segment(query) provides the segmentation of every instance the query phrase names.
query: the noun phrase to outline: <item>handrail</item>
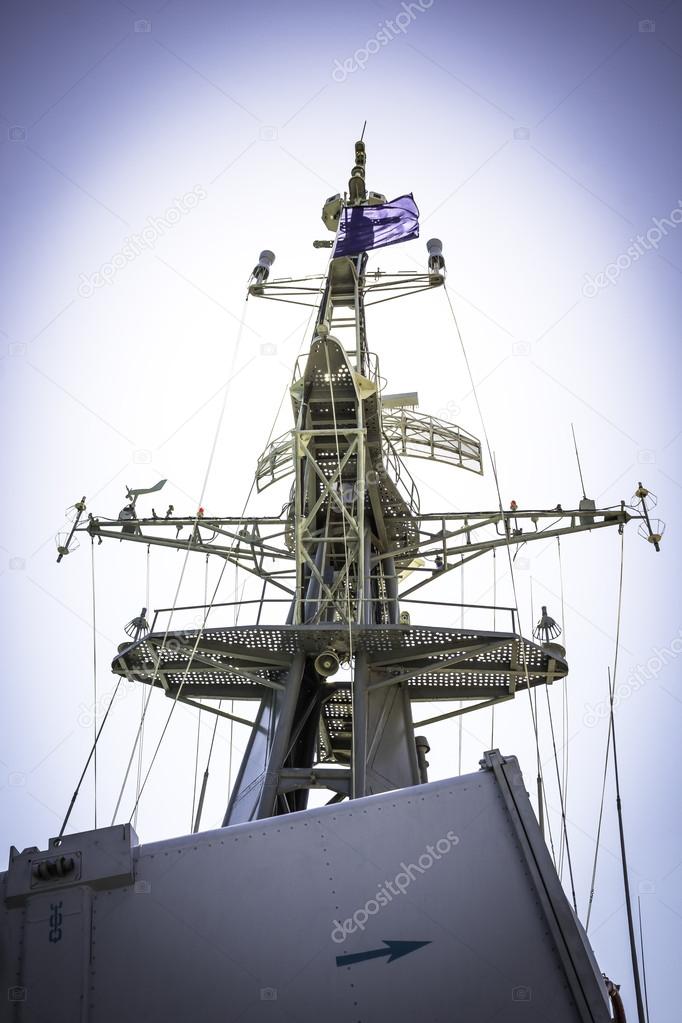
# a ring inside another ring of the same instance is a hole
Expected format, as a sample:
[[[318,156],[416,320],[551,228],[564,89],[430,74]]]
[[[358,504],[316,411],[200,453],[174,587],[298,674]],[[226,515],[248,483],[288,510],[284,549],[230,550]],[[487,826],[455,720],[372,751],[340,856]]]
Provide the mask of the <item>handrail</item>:
[[[399,446],[401,455],[438,461],[482,474],[482,453],[480,441],[474,436],[455,424],[411,409],[400,408],[385,410],[382,417],[382,429],[385,436]]]
[[[262,608],[265,604],[291,604],[291,598],[255,598],[248,600],[158,608],[154,609],[151,628],[150,632],[154,632],[159,615],[169,612],[173,613],[192,610],[198,611],[249,605],[257,605]],[[510,606],[464,603],[453,601],[422,600],[408,597],[403,598],[398,597],[399,606],[410,604],[430,606],[438,606],[451,609],[466,609],[472,611],[479,611],[506,612],[510,614],[512,626],[511,630],[514,635],[518,634],[516,614],[516,608]],[[370,604],[385,605],[387,601],[385,597],[364,597],[364,603]],[[481,631],[478,626],[462,626],[465,631]],[[269,623],[270,627],[277,628],[285,623]],[[241,627],[249,628],[250,624],[246,622],[240,622]],[[182,632],[186,630],[181,627],[174,631]],[[415,625],[422,625],[427,623],[411,623]],[[439,627],[438,623],[434,623],[435,627]]]
[[[418,516],[420,509],[419,493],[413,478],[389,438],[384,433],[383,437],[386,446],[385,450],[384,465],[388,474],[389,468],[393,470],[393,477],[389,473],[389,477],[401,494],[407,505],[409,513],[413,516]],[[407,477],[407,482],[403,480],[403,475]]]

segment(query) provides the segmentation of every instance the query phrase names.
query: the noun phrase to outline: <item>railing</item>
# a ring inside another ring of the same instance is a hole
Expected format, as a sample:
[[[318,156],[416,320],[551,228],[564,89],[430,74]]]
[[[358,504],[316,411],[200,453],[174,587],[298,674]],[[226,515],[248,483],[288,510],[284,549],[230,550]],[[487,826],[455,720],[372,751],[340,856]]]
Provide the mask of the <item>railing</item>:
[[[294,469],[293,452],[294,431],[289,431],[273,441],[258,459],[255,476],[257,492],[261,492],[274,483],[293,473]],[[420,507],[418,490],[413,478],[390,440],[384,435],[384,443],[383,460],[387,478],[391,480],[406,505],[410,515],[415,516],[419,514]]]
[[[385,437],[394,444],[402,455],[427,459],[460,467],[481,474],[482,470],[482,457],[480,441],[472,435],[455,425],[443,420],[423,414],[411,409],[400,408],[384,410],[382,416],[382,427]]]
[[[194,633],[204,626],[207,630],[232,627],[233,623],[227,623],[215,613],[222,609],[253,610],[255,614],[240,615],[235,626],[244,628],[263,626],[277,627],[283,625],[292,598],[257,598],[238,601],[159,608],[154,610],[150,631],[158,633],[167,630],[173,633]],[[426,625],[435,627],[461,629],[475,632],[498,631],[505,618],[509,615],[510,633],[518,635],[517,613],[515,608],[506,606],[423,600],[412,598],[398,599],[400,610],[410,612],[410,626]],[[384,607],[389,603],[385,597],[365,598],[364,603]],[[269,620],[274,616],[266,614],[270,605],[282,605],[279,609],[278,621]],[[424,609],[419,621],[411,608]],[[443,609],[440,615],[436,613],[435,608]],[[309,624],[314,628],[315,622]]]
[[[419,515],[420,506],[419,492],[413,478],[400,457],[391,441],[384,435],[385,445],[383,459],[388,478],[392,481],[406,505],[410,516],[415,517]]]
[[[260,456],[257,463],[255,477],[257,492],[261,492],[274,483],[290,474],[294,471],[293,456],[293,431],[288,431],[270,443]]]
[[[500,625],[498,621],[498,616],[503,618],[510,615],[511,633],[518,635],[517,622],[517,611],[514,607],[495,605],[471,604],[446,601],[432,601],[406,597],[398,600],[401,606],[414,605],[432,608],[439,607],[453,610],[460,620],[448,622],[445,627],[477,631],[499,631]],[[471,616],[465,612],[473,612],[477,615],[472,623]],[[485,628],[480,624],[483,617],[487,619]],[[432,610],[429,614],[429,624],[432,624]],[[434,623],[444,626],[445,622]],[[421,624],[416,621],[410,624]],[[485,615],[480,614],[485,611]]]

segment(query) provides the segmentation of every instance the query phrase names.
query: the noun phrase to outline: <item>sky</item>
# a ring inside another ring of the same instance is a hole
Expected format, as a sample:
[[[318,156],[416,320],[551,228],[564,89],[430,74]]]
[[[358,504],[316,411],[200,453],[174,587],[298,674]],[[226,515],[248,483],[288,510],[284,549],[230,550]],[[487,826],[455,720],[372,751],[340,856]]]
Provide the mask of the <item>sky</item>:
[[[245,300],[247,277],[263,247],[276,252],[275,275],[321,273],[327,257],[310,243],[327,235],[319,218],[323,200],[346,187],[355,142],[366,119],[367,186],[390,197],[412,191],[421,211],[421,239],[372,255],[371,268],[424,269],[426,238],[442,238],[448,277],[474,387],[441,290],[369,311],[367,332],[391,392],[418,391],[421,409],[491,438],[503,500],[531,508],[574,507],[582,494],[570,428],[575,429],[587,494],[603,507],[629,501],[640,479],[655,493],[667,530],[660,555],[629,524],[625,534],[616,720],[626,834],[633,892],[641,910],[650,1019],[660,1023],[676,1020],[672,976],[682,945],[682,859],[675,754],[681,719],[678,502],[682,438],[678,394],[682,255],[680,163],[682,15],[676,2],[541,3],[373,2],[230,5],[209,0],[4,4],[1,34],[0,164],[5,273],[0,325],[3,513],[0,576],[5,633],[0,763],[0,829],[4,846],[44,845],[58,830],[115,682],[108,667],[127,622],[142,608],[200,603],[217,582],[221,566],[196,556],[179,585],[181,554],[112,543],[91,550],[89,540],[57,566],[54,536],[66,527],[66,509],[85,494],[90,512],[115,516],[125,502],[125,488],[169,480],[158,502],[193,515],[216,441],[203,502],[208,514],[241,514],[264,441],[292,427],[287,391],[296,358],[310,342],[304,308]],[[562,720],[563,682],[538,695],[541,751],[554,844],[559,847],[560,809],[548,712],[551,706],[560,763],[568,753],[567,827],[580,918],[585,921],[596,838],[607,731],[607,668],[614,665],[620,561],[617,530],[575,536],[556,543],[529,544],[518,553],[514,577],[526,636],[544,603],[562,626],[569,664],[568,721]],[[183,706],[175,712],[143,793],[136,823],[142,842],[189,831],[196,761],[203,772],[214,723]],[[489,711],[466,716],[461,737],[452,721],[429,728],[431,778],[475,770],[490,742],[519,759],[533,798],[536,754],[527,699],[499,707],[492,736]],[[619,983],[634,1013],[613,788],[610,769],[589,933],[601,968]],[[125,687],[117,696],[97,755],[97,824],[110,824],[129,761],[132,766],[116,820],[131,816],[138,767],[133,748],[143,694]],[[495,508],[494,478],[412,461],[424,511]],[[449,574],[429,596],[454,602],[513,604],[511,580],[503,558]],[[203,825],[218,826],[247,734],[222,722],[216,737]],[[170,706],[156,693],[145,724],[142,771],[146,773]],[[89,772],[68,828],[85,831],[95,824],[95,789]],[[287,496],[286,483],[249,504],[251,514],[276,514]],[[249,584],[227,572],[216,599],[251,594]],[[459,626],[458,611],[441,622]]]

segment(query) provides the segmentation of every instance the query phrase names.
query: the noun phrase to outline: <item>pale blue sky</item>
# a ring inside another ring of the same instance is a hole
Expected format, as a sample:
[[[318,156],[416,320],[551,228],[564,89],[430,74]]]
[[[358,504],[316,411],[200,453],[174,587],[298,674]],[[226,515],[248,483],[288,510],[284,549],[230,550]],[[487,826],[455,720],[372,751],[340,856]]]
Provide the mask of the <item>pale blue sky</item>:
[[[409,269],[423,265],[425,238],[442,237],[453,292],[488,431],[497,456],[503,497],[528,507],[571,506],[580,495],[569,429],[575,423],[589,496],[606,505],[630,498],[640,478],[656,492],[669,532],[660,555],[627,529],[620,681],[647,676],[618,706],[619,748],[633,890],[642,894],[652,1023],[675,1021],[671,984],[682,943],[681,862],[676,750],[682,697],[672,643],[679,635],[677,508],[680,494],[679,338],[682,235],[670,218],[680,204],[682,17],[678,3],[447,3],[350,2],[226,5],[211,1],[102,3],[7,3],[2,14],[0,136],[5,292],[0,319],[0,375],[5,499],[0,564],[5,636],[0,802],[3,845],[43,845],[57,831],[89,746],[93,695],[89,544],[57,568],[53,541],[67,506],[86,493],[91,510],[116,515],[128,485],[144,486],[168,476],[167,499],[189,513],[195,508],[235,347],[247,275],[262,247],[272,247],[282,276],[319,271],[325,258],[310,243],[325,233],[318,216],[324,198],[346,186],[355,138],[367,118],[368,185],[392,197],[412,190],[422,212],[422,239],[372,257],[372,266]],[[615,532],[569,539],[562,545],[569,680],[569,828],[582,918],[589,890],[606,730],[599,708],[614,650],[619,543]],[[307,343],[301,310],[250,302],[206,504],[214,512],[239,513],[298,350]],[[370,342],[393,391],[419,390],[422,411],[448,416],[480,436],[480,422],[442,294],[431,294],[369,316]],[[178,714],[143,799],[138,826],[143,841],[188,830],[197,718]],[[145,551],[114,545],[97,550],[99,699],[114,688],[107,667],[124,625],[145,599]],[[633,1012],[613,798],[610,788],[590,935],[602,968],[620,982]],[[99,761],[99,823],[110,822],[139,716],[139,693],[117,703]],[[495,507],[494,482],[411,465],[428,509]],[[522,550],[517,579],[525,633],[530,631],[530,594],[561,617],[556,547]],[[519,701],[498,711],[495,745],[518,756],[532,790],[535,760],[527,704]],[[177,583],[179,555],[152,554],[151,606],[170,606]],[[457,770],[457,728],[450,724],[431,729],[433,776],[445,777]],[[215,827],[226,800],[227,731],[220,733],[205,821]],[[474,770],[491,737],[488,714],[466,719],[463,770]],[[489,562],[465,573],[466,600],[489,602],[493,568]],[[93,826],[92,785],[87,783],[71,824],[79,831]],[[544,721],[543,749],[555,838],[558,832],[551,746]],[[203,599],[204,565],[197,564],[183,586],[181,604]],[[117,270],[115,255],[147,228],[150,246]],[[160,696],[150,719],[148,757],[168,710]],[[655,218],[669,218],[638,255],[627,254],[633,239],[656,228]],[[280,493],[264,496],[254,508],[279,511]],[[499,602],[510,603],[509,582],[499,564]],[[192,209],[170,219],[167,212],[201,192]],[[595,290],[585,286],[608,268],[613,282]],[[291,426],[286,401],[276,430]],[[453,576],[442,593],[461,599]],[[559,687],[550,697],[560,715]]]

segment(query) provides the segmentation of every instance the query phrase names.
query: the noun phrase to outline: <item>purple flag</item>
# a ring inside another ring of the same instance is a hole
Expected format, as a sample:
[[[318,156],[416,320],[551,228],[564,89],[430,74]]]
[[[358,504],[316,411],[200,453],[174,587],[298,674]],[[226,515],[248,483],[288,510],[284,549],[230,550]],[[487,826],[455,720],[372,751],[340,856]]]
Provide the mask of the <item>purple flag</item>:
[[[418,210],[411,193],[384,204],[372,206],[351,206],[342,208],[333,257],[356,255],[364,251],[386,246],[419,237]]]

